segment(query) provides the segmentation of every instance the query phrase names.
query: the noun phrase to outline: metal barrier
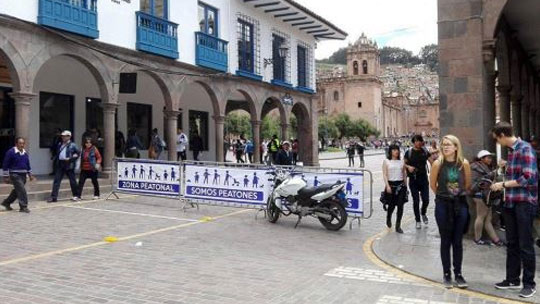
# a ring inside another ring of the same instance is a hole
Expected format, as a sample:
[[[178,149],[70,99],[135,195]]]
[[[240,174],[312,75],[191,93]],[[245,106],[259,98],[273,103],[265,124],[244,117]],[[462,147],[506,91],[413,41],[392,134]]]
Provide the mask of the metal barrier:
[[[107,199],[112,195],[118,197],[115,193],[125,193],[165,197],[178,198],[184,211],[188,206],[199,208],[199,204],[258,209],[260,211],[265,211],[268,197],[271,193],[273,185],[268,181],[267,172],[275,168],[261,164],[245,164],[196,161],[172,162],[168,161],[115,158],[113,162],[113,172],[111,176],[112,192]],[[288,170],[293,174],[301,175],[309,186],[314,186],[339,180],[346,182],[345,191],[349,205],[346,209],[351,219],[349,225],[351,230],[355,219],[360,226],[362,219],[369,219],[373,213],[373,177],[371,171],[363,169],[333,168],[292,166],[275,166],[278,168]]]

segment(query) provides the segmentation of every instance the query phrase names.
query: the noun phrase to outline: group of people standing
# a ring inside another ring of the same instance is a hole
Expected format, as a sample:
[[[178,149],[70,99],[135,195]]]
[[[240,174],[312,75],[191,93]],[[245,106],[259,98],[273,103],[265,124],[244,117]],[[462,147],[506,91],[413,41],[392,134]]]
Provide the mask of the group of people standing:
[[[346,152],[348,159],[348,166],[350,167],[354,167],[354,162],[355,154],[357,154],[359,159],[359,165],[362,169],[365,166],[364,157],[365,146],[360,142],[349,141],[346,147]]]
[[[82,143],[83,147],[81,151],[76,144],[71,141],[71,132],[67,130],[60,133],[61,140],[53,150],[54,181],[51,194],[47,202],[51,203],[57,201],[60,185],[64,176],[68,177],[74,202],[80,200],[86,180],[91,179],[94,189],[94,199],[98,199],[100,195],[98,179],[98,174],[101,169],[102,158],[101,154],[94,141],[91,137],[84,137]],[[20,212],[29,213],[27,194],[24,186],[26,182],[27,176],[34,181],[30,164],[29,156],[25,148],[26,142],[24,138],[20,137],[16,139],[15,146],[7,151],[3,163],[4,181],[13,184],[14,188],[6,199],[2,203],[6,210],[11,211],[12,209],[11,204],[17,199],[19,200]],[[79,182],[77,183],[75,175],[75,170],[78,163],[80,164],[80,169]]]
[[[412,138],[413,147],[407,150],[402,161],[399,146],[391,145],[382,166],[385,185],[385,191],[388,195],[387,226],[392,228],[392,214],[397,208],[396,232],[402,233],[401,224],[404,204],[408,196],[406,188],[407,180],[411,192],[417,229],[428,224],[427,209],[429,202],[429,186],[435,194],[435,217],[441,239],[440,248],[440,255],[443,268],[443,283],[448,288],[454,287],[467,288],[468,284],[462,275],[463,248],[463,235],[467,231],[469,218],[468,196],[476,203],[477,213],[474,226],[476,244],[481,245],[492,243],[499,246],[507,245],[506,278],[494,286],[498,289],[520,289],[519,296],[527,298],[533,296],[536,291],[534,276],[536,267],[533,234],[533,221],[537,215],[538,207],[538,166],[536,152],[530,144],[514,135],[512,124],[501,122],[492,128],[491,133],[494,140],[503,147],[508,148],[508,158],[499,162],[498,167],[505,170],[503,181],[497,181],[497,168],[494,164],[494,155],[486,150],[480,151],[472,164],[464,157],[462,146],[458,138],[452,135],[445,135],[440,142],[440,149],[436,150],[436,144],[427,149],[420,134]],[[491,223],[491,207],[497,199],[502,205],[502,215],[506,228],[506,245],[497,235]],[[482,241],[482,232],[485,228],[492,242]],[[432,164],[428,173],[428,163]],[[420,197],[423,203],[420,208]]]

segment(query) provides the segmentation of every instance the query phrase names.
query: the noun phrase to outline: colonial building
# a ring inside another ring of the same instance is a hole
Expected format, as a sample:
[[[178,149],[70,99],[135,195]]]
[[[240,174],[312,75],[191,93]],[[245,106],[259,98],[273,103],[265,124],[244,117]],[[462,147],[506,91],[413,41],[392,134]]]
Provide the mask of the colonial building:
[[[526,138],[540,135],[540,39],[540,17],[540,2],[533,0],[438,0],[439,57],[440,67],[440,96],[441,126],[442,132],[455,134],[461,139],[469,157],[479,150],[487,148],[493,151],[495,144],[488,131],[498,120],[511,122],[517,135]]]
[[[317,164],[317,109],[312,97],[315,90],[314,50],[317,42],[326,39],[345,39],[346,33],[321,17],[292,0],[204,0],[136,0],[29,0],[25,1],[7,1],[0,6],[0,158],[13,143],[14,135],[27,137],[34,169],[38,174],[49,173],[51,165],[49,150],[56,129],[72,129],[76,143],[80,143],[84,130],[95,127],[100,130],[104,139],[105,169],[110,170],[115,150],[115,129],[127,135],[128,130],[135,130],[147,148],[152,128],[158,128],[171,150],[167,157],[175,160],[175,137],[177,126],[190,135],[197,133],[203,138],[205,160],[223,161],[224,118],[230,110],[245,109],[251,116],[255,145],[260,142],[260,122],[265,115],[275,108],[279,109],[283,135],[287,133],[289,117],[294,113],[299,123],[299,131],[303,134],[301,148],[305,164]],[[255,159],[260,151],[255,148]]]
[[[414,133],[431,135],[439,133],[438,110],[438,81],[437,74],[429,71],[424,65],[409,67],[397,65],[392,65],[381,67],[377,44],[363,34],[358,40],[347,48],[347,63],[345,67],[335,66],[328,71],[324,70],[318,71],[317,82],[317,99],[319,115],[325,115],[334,116],[340,113],[346,113],[353,119],[364,119],[378,129],[383,137],[394,137]]]

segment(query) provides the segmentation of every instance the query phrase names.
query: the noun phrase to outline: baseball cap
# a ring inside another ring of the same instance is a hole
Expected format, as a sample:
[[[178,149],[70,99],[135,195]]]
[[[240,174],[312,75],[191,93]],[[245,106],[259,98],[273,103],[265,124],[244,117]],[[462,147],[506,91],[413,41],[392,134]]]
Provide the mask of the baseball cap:
[[[281,144],[285,145],[286,144],[290,145],[290,142],[289,141],[285,141]]]
[[[482,150],[477,154],[477,158],[480,159],[486,156],[491,156],[494,154],[486,150]]]
[[[61,136],[70,136],[71,138],[71,134],[72,135],[70,131],[66,130],[64,130],[61,134]]]

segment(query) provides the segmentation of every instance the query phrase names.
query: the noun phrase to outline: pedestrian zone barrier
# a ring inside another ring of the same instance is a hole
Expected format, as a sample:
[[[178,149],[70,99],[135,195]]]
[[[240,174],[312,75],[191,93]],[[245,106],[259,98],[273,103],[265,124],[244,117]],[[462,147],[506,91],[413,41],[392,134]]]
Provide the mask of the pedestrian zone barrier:
[[[267,202],[273,190],[273,182],[268,179],[272,176],[267,173],[278,168],[290,171],[294,175],[298,175],[305,180],[308,186],[316,186],[327,183],[334,183],[339,180],[346,183],[344,190],[348,204],[346,210],[351,218],[350,228],[354,220],[366,219],[371,217],[373,212],[373,179],[370,170],[337,168],[276,166],[272,167],[266,165],[187,161],[177,162],[131,159],[114,159],[115,174],[112,175],[113,195],[118,192],[145,195],[175,197],[183,202],[183,210],[187,205],[196,206],[200,204],[257,209],[262,211],[266,209]]]

